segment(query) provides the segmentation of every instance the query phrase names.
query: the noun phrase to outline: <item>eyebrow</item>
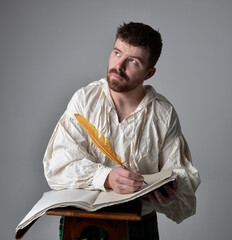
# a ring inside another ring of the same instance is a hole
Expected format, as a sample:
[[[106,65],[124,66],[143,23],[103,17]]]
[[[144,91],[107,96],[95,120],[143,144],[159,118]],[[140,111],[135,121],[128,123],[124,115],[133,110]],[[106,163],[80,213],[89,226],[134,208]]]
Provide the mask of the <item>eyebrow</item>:
[[[130,58],[134,58],[139,60],[143,65],[144,61],[144,60],[138,56],[130,56]],[[122,53],[122,51],[116,47],[114,47],[113,50],[115,50],[121,53]]]

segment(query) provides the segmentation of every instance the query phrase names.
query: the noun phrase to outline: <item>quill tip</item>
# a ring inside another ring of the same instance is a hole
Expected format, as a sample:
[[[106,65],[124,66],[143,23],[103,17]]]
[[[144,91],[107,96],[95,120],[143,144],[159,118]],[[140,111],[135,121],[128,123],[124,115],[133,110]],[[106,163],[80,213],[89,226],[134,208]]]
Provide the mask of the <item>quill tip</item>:
[[[149,184],[145,181],[142,182],[147,185]]]

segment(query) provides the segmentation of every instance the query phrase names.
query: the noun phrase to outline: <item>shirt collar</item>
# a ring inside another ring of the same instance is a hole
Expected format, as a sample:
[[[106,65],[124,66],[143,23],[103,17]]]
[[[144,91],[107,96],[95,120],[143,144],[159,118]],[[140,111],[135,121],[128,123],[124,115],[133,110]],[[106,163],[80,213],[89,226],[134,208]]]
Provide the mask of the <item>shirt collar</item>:
[[[137,109],[138,110],[140,110],[145,107],[150,103],[155,100],[159,100],[166,101],[168,100],[163,96],[161,94],[157,93],[153,86],[149,85],[147,85],[143,86],[147,89],[146,94],[140,103]],[[114,104],[111,96],[110,91],[107,80],[104,78],[100,80],[103,83],[102,88],[107,98],[111,103],[114,107]]]

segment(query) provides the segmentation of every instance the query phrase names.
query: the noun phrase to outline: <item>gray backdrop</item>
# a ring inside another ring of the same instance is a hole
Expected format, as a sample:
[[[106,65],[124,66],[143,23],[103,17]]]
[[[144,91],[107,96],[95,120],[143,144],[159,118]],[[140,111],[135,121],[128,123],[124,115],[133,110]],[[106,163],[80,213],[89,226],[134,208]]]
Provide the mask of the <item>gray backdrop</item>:
[[[178,225],[162,215],[158,216],[161,239],[215,240],[220,239],[230,239],[232,210],[231,206],[232,194],[231,182],[232,116],[232,94],[231,68],[232,44],[231,21],[232,1],[228,0],[161,0],[101,0],[82,0],[0,0],[0,75],[1,85],[0,89],[1,137],[0,147],[1,159],[0,175],[1,197],[1,216],[0,225],[1,239],[13,239],[15,227],[39,199],[44,191],[50,190],[43,175],[42,160],[45,149],[54,128],[74,92],[79,88],[105,76],[108,58],[113,44],[116,27],[124,21],[140,21],[151,25],[162,33],[164,44],[163,52],[157,67],[157,74],[147,82],[170,99],[178,112],[184,134],[189,143],[195,166],[200,170],[202,183],[197,192],[197,214]],[[58,239],[58,217],[42,216],[25,237],[24,240]]]

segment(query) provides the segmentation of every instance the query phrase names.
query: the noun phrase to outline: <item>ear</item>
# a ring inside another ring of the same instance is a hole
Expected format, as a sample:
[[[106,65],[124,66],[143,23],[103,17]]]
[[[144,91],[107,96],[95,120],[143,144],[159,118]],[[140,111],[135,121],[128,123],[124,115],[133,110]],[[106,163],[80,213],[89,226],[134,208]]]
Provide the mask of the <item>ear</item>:
[[[147,75],[144,80],[146,80],[150,78],[155,74],[156,70],[156,69],[157,68],[153,67],[149,69],[147,73]]]

